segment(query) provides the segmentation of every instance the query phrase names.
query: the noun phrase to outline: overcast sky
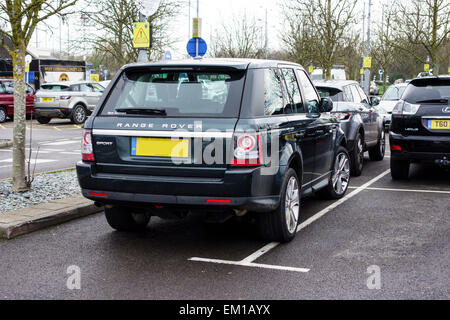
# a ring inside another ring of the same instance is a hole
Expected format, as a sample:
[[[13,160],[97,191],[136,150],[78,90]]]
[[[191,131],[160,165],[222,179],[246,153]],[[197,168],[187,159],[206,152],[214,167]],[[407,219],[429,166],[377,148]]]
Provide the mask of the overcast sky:
[[[199,0],[200,17],[203,19],[202,36],[209,45],[211,34],[221,27],[222,23],[227,23],[232,20],[233,16],[240,15],[245,13],[248,17],[255,17],[257,23],[260,24],[263,30],[265,22],[265,11],[268,10],[268,39],[269,49],[281,49],[280,33],[282,32],[283,18],[281,5],[285,0]],[[188,5],[189,0],[183,0],[187,3],[178,17],[174,20],[170,31],[168,31],[168,36],[175,37],[178,41],[174,48],[166,48],[172,52],[173,58],[182,58],[186,53],[186,44],[191,34]],[[53,34],[49,31],[39,31],[38,40],[38,44],[41,48],[45,47],[59,50],[59,23],[57,18],[53,18],[50,23],[53,27]],[[372,17],[373,21],[380,20],[381,14],[381,3],[387,4],[389,0],[372,0]],[[367,7],[368,0],[358,0],[357,16],[362,26],[362,11],[363,5],[365,2]],[[61,38],[63,50],[65,50],[66,46],[68,30],[66,25],[63,25]],[[197,0],[190,0],[191,6],[191,18],[196,15],[196,8]],[[33,36],[30,46],[35,46],[37,37]],[[73,24],[68,25],[72,25],[71,40],[78,35],[73,33]],[[362,30],[360,25],[358,30]]]

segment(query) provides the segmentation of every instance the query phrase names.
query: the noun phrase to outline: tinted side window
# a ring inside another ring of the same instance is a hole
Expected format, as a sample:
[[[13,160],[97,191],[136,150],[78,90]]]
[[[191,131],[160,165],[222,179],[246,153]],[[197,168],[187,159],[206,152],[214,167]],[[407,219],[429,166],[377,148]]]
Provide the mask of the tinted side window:
[[[354,99],[350,86],[345,86],[344,89],[344,100],[347,102],[354,102]]]
[[[293,113],[303,113],[304,111],[303,103],[301,95],[296,76],[293,69],[282,69],[282,72],[284,76],[286,83],[288,94],[289,95],[291,99],[293,104],[291,110],[289,110]]]
[[[14,85],[13,81],[4,81],[3,83],[5,90],[4,94],[14,94]]]
[[[33,94],[33,88],[29,85],[27,83],[26,88],[26,93],[29,94]]]
[[[297,70],[297,73],[299,77],[300,83],[300,85],[303,91],[304,96],[306,100],[306,112],[309,113],[318,113],[320,112],[319,107],[319,103],[320,99],[313,85],[306,74],[303,70]]]
[[[271,69],[265,69],[264,72],[264,87],[264,115],[268,116],[271,115],[282,114],[284,105],[282,87],[280,78],[278,74],[275,70]]]
[[[81,84],[80,85],[80,91],[85,92],[91,92],[93,91],[92,87],[87,84],[83,83]]]
[[[81,90],[80,89],[79,85],[71,85],[69,91],[77,92]]]
[[[103,92],[104,90],[105,89],[101,86],[97,84],[90,84],[91,88],[92,87],[94,92]]]
[[[369,104],[367,96],[362,89],[362,88],[356,85],[357,90],[358,88],[358,92],[359,92],[362,99],[361,102],[368,105]]]
[[[353,101],[356,103],[361,103],[363,99],[362,98],[359,93],[357,87],[355,85],[351,85],[350,87],[353,95]]]

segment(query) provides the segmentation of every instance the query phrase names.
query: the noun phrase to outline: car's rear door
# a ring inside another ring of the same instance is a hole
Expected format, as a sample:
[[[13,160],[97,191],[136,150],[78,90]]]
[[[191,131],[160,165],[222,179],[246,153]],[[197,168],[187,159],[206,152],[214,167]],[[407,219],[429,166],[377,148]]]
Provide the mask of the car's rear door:
[[[289,127],[292,127],[292,131],[289,135],[288,138],[297,144],[298,149],[301,153],[303,164],[303,188],[307,187],[314,177],[314,169],[315,147],[316,140],[315,129],[315,125],[316,119],[313,117],[308,117],[296,73],[293,67],[280,66],[285,82],[288,94],[289,104],[285,109],[285,114],[288,120]]]
[[[332,122],[329,114],[320,113],[319,106],[321,100],[315,88],[304,70],[298,69],[296,71],[300,84],[304,98],[306,107],[307,117],[315,120],[310,125],[307,134],[315,138],[315,149],[314,172],[313,180],[317,179],[322,177],[330,171],[334,155],[334,148],[333,131],[337,129],[338,124]]]
[[[378,138],[378,119],[379,115],[375,108],[370,105],[370,101],[367,96],[361,88],[356,84],[351,86],[353,91],[355,92],[354,97],[357,93],[360,100],[354,101],[360,103],[360,109],[362,113],[365,117],[363,119],[366,131],[365,136],[366,143],[371,143],[373,144],[377,142]]]

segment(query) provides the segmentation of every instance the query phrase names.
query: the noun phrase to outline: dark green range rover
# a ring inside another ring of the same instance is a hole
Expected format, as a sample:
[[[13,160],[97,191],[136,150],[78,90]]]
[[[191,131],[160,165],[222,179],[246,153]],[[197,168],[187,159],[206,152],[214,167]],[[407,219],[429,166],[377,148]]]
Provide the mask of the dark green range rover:
[[[349,160],[346,148],[346,140],[337,120],[331,116],[332,102],[328,98],[321,99],[301,65],[281,61],[222,59],[205,59],[126,65],[118,72],[93,113],[86,123],[83,135],[82,161],[77,164],[78,179],[84,196],[104,205],[107,222],[116,230],[136,230],[145,228],[151,216],[185,216],[187,212],[200,210],[210,214],[255,215],[263,237],[268,240],[290,241],[295,235],[299,219],[301,197],[318,192],[328,198],[341,198],[346,193],[350,177]]]

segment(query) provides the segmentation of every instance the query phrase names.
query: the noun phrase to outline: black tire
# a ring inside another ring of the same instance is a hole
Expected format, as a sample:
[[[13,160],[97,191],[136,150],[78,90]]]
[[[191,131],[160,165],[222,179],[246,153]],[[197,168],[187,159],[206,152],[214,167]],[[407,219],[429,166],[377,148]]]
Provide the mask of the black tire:
[[[295,236],[298,224],[300,214],[301,186],[295,170],[290,168],[285,175],[281,189],[280,196],[280,204],[278,208],[272,212],[262,213],[257,213],[257,221],[260,234],[263,239],[268,241],[287,242],[291,241]],[[287,221],[286,212],[286,202],[289,202],[292,194],[288,195],[288,188],[291,178],[295,180],[298,192],[298,202],[297,206],[293,205],[294,209],[289,211],[293,214],[289,216],[294,218]],[[295,213],[296,212],[297,216],[295,221]],[[294,208],[298,206],[298,210]]]
[[[355,139],[355,144],[352,152],[350,155],[351,175],[354,176],[360,176],[362,173],[364,161],[364,143],[363,138],[362,138],[360,133],[358,133]]]
[[[7,113],[6,108],[2,107],[0,107],[0,123],[1,123],[5,122],[7,117]]]
[[[71,121],[75,124],[83,124],[86,120],[88,116],[86,108],[83,105],[79,104],[73,108],[71,116]]]
[[[318,192],[319,196],[325,199],[339,199],[343,197],[347,191],[350,181],[350,160],[348,152],[344,147],[340,146],[337,151],[334,158],[332,166],[332,172],[327,186]],[[343,161],[344,167],[340,170],[339,164],[343,164],[340,162]],[[339,184],[341,185],[342,189],[339,188]]]
[[[384,130],[381,130],[380,135],[381,135],[378,141],[377,145],[369,150],[369,154],[370,160],[375,161],[381,161],[384,159],[385,153],[385,147],[386,143],[385,132]]]
[[[52,119],[48,117],[38,116],[37,115],[36,119],[38,123],[43,124],[48,124],[51,120]]]
[[[403,180],[408,179],[410,166],[410,162],[406,160],[395,160],[391,158],[390,163],[391,175],[392,179],[397,180]]]
[[[150,214],[146,213],[146,212],[131,208],[119,206],[114,206],[110,208],[105,208],[105,216],[108,223],[112,228],[121,231],[135,231],[144,230],[148,224],[150,220]]]

